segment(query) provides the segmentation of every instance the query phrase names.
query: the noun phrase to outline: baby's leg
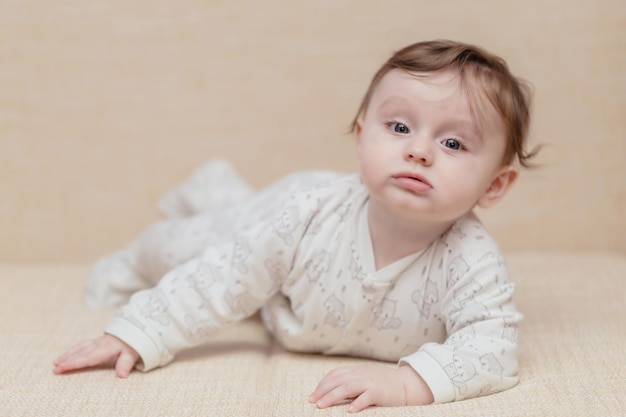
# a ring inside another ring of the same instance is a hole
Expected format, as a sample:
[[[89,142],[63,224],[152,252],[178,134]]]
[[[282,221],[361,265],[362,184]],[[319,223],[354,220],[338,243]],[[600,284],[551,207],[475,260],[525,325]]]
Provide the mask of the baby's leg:
[[[205,214],[186,218],[161,221],[148,228],[144,234],[125,248],[104,257],[96,262],[87,280],[85,294],[87,304],[94,308],[107,308],[124,304],[134,292],[151,287],[157,284],[163,275],[175,267],[200,254],[206,247],[217,239],[217,234],[212,225],[213,216]]]
[[[85,290],[86,303],[93,308],[105,308],[118,306],[126,302],[132,293],[140,289],[147,287],[147,283],[136,273],[137,255],[139,248],[139,239],[129,245],[125,248],[100,258],[93,267],[87,279]]]
[[[194,257],[200,255],[208,245],[218,242],[231,233],[240,218],[246,219],[250,222],[266,220],[266,216],[280,211],[280,204],[294,189],[315,184],[337,177],[337,173],[315,171],[296,173],[281,180],[259,193],[253,193],[239,178],[228,164],[215,160],[198,171],[186,182],[174,190],[161,202],[160,207],[171,219],[157,223],[149,228],[140,238],[123,249],[102,258],[95,264],[86,286],[86,302],[94,308],[103,308],[121,305],[126,302],[134,292],[154,286],[168,271]]]
[[[212,214],[218,215],[251,198],[254,192],[237,174],[229,163],[220,159],[210,161],[194,172],[189,178],[169,192],[159,203],[159,208],[168,219],[152,226],[138,239],[123,249],[101,258],[95,265],[86,283],[86,302],[95,309],[120,305],[126,302],[132,293],[155,285],[166,272],[200,253],[205,245],[215,238],[217,231],[211,227]],[[221,221],[220,227],[226,225]]]

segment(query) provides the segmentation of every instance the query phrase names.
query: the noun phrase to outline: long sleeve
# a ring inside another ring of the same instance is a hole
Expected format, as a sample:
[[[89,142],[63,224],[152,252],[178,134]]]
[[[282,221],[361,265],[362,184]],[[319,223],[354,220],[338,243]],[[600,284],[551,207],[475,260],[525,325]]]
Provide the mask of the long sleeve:
[[[131,297],[129,304],[121,308],[118,314],[104,331],[120,338],[137,350],[142,359],[144,371],[167,364],[178,351],[201,343],[217,331],[231,323],[239,321],[253,314],[277,292],[287,273],[286,269],[269,268],[274,264],[291,265],[293,257],[306,226],[303,220],[307,215],[293,202],[267,220],[235,234],[231,240],[210,246],[199,256],[168,272],[155,288],[138,292]]]
[[[508,281],[508,274],[501,253],[488,241],[477,245],[477,250],[469,251],[465,250],[462,255],[450,250],[453,259],[447,259],[445,290],[441,302],[441,311],[447,334],[446,342],[424,344],[418,351],[401,359],[401,363],[410,365],[422,376],[433,392],[436,404],[491,394],[508,389],[518,384],[517,337],[517,324],[522,316],[517,311],[512,300],[515,286]],[[468,240],[476,237],[464,236]]]

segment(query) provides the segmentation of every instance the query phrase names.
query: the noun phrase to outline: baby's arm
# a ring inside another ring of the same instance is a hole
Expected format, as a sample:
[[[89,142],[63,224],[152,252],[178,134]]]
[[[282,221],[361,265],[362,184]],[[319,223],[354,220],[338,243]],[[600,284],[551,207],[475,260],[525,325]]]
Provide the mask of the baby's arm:
[[[408,366],[402,366],[395,368],[376,364],[336,368],[324,376],[308,400],[320,408],[325,408],[349,399],[355,399],[348,408],[348,412],[358,412],[371,405],[386,406],[423,405],[433,403],[432,392],[418,373]]]
[[[54,361],[54,367],[53,372],[56,374],[62,374],[71,371],[102,365],[111,361],[116,361],[115,370],[118,377],[125,378],[128,376],[139,359],[138,353],[131,347],[119,339],[111,335],[105,334],[97,339],[83,341],[71,348],[64,354]]]

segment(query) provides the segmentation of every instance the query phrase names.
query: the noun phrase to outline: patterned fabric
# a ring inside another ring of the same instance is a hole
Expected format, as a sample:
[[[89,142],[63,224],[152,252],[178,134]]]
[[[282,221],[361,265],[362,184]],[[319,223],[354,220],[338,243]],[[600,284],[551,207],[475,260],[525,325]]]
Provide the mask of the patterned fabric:
[[[376,271],[367,222],[368,192],[357,175],[316,177],[312,174],[301,174],[283,181],[240,203],[187,218],[168,221],[155,226],[133,245],[137,273],[142,276],[144,287],[164,275],[156,287],[137,292],[105,330],[133,346],[140,353],[145,370],[165,365],[181,350],[207,341],[216,332],[261,310],[264,323],[282,345],[293,351],[349,355],[399,362],[412,367],[423,377],[433,392],[436,402],[445,402],[484,395],[510,388],[517,383],[517,323],[521,317],[512,303],[514,287],[509,282],[504,260],[496,244],[472,213],[460,219],[451,229],[423,250]],[[318,185],[301,187],[307,181]]]

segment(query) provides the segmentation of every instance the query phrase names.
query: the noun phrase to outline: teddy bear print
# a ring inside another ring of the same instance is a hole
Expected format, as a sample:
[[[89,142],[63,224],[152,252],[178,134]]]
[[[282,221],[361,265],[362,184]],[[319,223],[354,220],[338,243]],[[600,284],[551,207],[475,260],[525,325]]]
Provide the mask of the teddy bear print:
[[[138,293],[144,297],[138,297],[139,312],[145,317],[155,321],[163,326],[167,326],[169,323],[169,319],[166,313],[169,307],[169,303],[164,293],[159,289],[155,289],[147,293]]]
[[[327,313],[325,317],[324,324],[329,325],[335,328],[345,326],[348,322],[345,312],[345,306],[338,298],[333,295],[329,296],[324,303],[324,307]]]
[[[463,240],[466,236],[466,233],[463,232],[462,229],[458,223],[456,223],[451,227],[450,232],[452,234],[453,234],[458,237],[459,240]]]
[[[469,271],[469,266],[463,257],[460,255],[452,259],[448,267],[448,278],[447,285],[449,289],[456,284],[460,279],[463,275]]]
[[[198,341],[203,339],[213,334],[217,327],[212,320],[204,320],[198,321],[190,315],[186,315],[184,319],[186,324],[188,333],[189,333],[193,340]]]
[[[307,260],[305,264],[306,272],[309,282],[313,283],[318,281],[323,274],[328,271],[331,261],[331,256],[329,252],[322,249],[319,249],[312,259]]]
[[[491,314],[486,306],[478,302],[474,298],[462,302],[462,307],[463,311],[462,316],[463,316],[461,320],[459,320],[459,325],[463,325],[462,326],[470,324],[476,321],[480,321],[488,318]]]
[[[232,260],[231,262],[233,267],[239,272],[243,274],[247,273],[249,270],[245,262],[252,252],[252,250],[249,242],[245,237],[240,237],[235,240],[233,250]]]
[[[212,268],[208,263],[201,263],[193,274],[190,274],[187,278],[191,286],[203,299],[208,301],[211,300],[211,288],[217,281]]]
[[[455,350],[459,348],[464,346],[468,341],[475,339],[476,333],[473,325],[471,326],[465,327],[454,333],[450,335],[444,343],[444,344],[448,345],[453,346]]]
[[[281,285],[281,283],[288,274],[288,267],[279,261],[275,261],[271,258],[267,258],[264,263],[264,265],[273,284],[271,292],[272,292]]]
[[[518,340],[518,331],[516,327],[511,325],[505,325],[503,329],[502,336],[502,338],[509,341],[513,344],[517,344]]]
[[[474,280],[458,288],[454,292],[454,305],[458,310],[462,310],[462,317],[459,321],[459,325],[463,326],[471,323],[475,321],[485,319],[491,315],[487,307],[483,304],[477,301],[475,295],[483,288],[479,283]]]
[[[478,262],[481,263],[486,260],[489,259],[494,259],[496,260],[499,267],[501,267],[505,262],[504,257],[500,254],[496,255],[494,252],[490,251],[478,259]]]
[[[473,280],[458,288],[454,292],[454,298],[457,300],[466,300],[472,298],[479,292],[482,287],[479,283]]]
[[[497,359],[493,353],[489,353],[483,355],[479,357],[482,369],[487,372],[494,374],[502,378],[504,368],[501,364]]]
[[[355,243],[353,241],[351,244],[351,251],[352,255],[348,265],[348,269],[351,274],[352,278],[358,280],[356,281],[361,281],[365,278],[366,274],[363,267],[361,266],[360,257],[357,252]]]
[[[374,316],[372,321],[370,325],[380,330],[391,329],[396,329],[400,327],[402,322],[399,317],[395,317],[397,301],[388,298],[384,298],[379,306],[376,307],[373,312]]]
[[[424,290],[415,290],[412,294],[412,302],[418,305],[421,316],[426,318],[430,318],[431,310],[431,306],[439,301],[438,290],[436,284],[432,280],[428,279],[425,284]]]
[[[458,355],[454,354],[453,357],[453,361],[444,367],[446,373],[458,391],[459,395],[464,395],[469,391],[466,382],[474,378],[477,374],[475,366],[469,361],[464,359]]]
[[[256,305],[255,298],[251,294],[247,292],[243,292],[238,294],[234,294],[229,291],[225,291],[224,297],[232,312],[237,316],[243,317],[247,317],[253,313],[256,309],[254,306]]]
[[[340,218],[339,222],[344,222],[347,217],[348,217],[352,210],[352,203],[344,203],[346,204],[342,204],[340,207],[339,206],[335,212]]]
[[[286,245],[291,246],[294,244],[293,231],[294,233],[299,223],[299,209],[295,206],[290,206],[283,209],[279,216],[270,223],[274,232],[283,240]]]

